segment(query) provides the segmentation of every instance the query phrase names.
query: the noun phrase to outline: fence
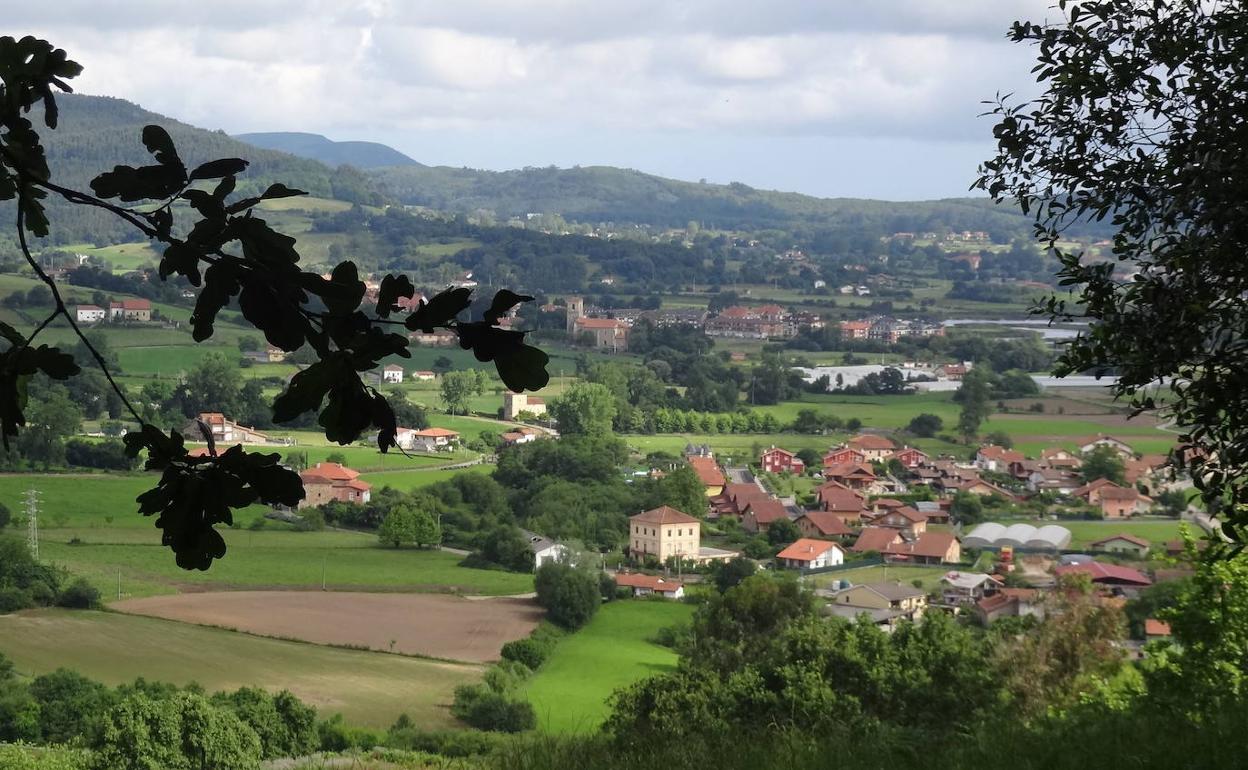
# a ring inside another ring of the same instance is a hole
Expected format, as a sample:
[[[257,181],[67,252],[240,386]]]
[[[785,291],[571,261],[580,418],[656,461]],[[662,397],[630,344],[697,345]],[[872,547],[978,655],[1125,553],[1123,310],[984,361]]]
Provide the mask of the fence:
[[[803,576],[844,571],[867,567],[882,565],[886,562],[883,557],[874,557],[840,564],[810,569],[804,569],[800,572]]]

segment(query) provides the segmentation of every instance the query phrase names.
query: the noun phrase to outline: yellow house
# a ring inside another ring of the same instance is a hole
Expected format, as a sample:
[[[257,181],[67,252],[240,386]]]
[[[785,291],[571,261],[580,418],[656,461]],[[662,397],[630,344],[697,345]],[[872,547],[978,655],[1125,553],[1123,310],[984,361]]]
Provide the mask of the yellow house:
[[[635,515],[630,518],[630,539],[631,553],[636,557],[652,555],[662,561],[674,556],[680,556],[687,559],[698,559],[700,550],[700,521],[667,505]]]
[[[687,461],[705,487],[705,492],[708,497],[716,497],[723,493],[726,480],[723,472],[713,457],[695,456],[687,456]]]
[[[867,609],[890,610],[914,620],[919,619],[927,605],[927,597],[924,591],[913,587],[892,583],[858,584],[837,592],[834,596],[834,603],[839,606]]]

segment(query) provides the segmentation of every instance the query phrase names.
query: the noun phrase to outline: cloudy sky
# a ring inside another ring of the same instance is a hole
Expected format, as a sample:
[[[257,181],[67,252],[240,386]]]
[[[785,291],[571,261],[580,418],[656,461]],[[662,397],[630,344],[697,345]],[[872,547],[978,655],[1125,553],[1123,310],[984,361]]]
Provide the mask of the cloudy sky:
[[[618,165],[678,178],[728,182],[821,195],[913,199],[963,195],[992,143],[980,101],[999,91],[1028,92],[1031,52],[1004,40],[1012,20],[1051,17],[1050,0],[221,0],[170,3],[159,0],[61,0],[55,3],[22,2],[5,9],[7,33],[45,36],[87,67],[76,90],[122,97],[186,122],[229,132],[295,130],[388,143],[424,163],[504,169],[525,166]]]

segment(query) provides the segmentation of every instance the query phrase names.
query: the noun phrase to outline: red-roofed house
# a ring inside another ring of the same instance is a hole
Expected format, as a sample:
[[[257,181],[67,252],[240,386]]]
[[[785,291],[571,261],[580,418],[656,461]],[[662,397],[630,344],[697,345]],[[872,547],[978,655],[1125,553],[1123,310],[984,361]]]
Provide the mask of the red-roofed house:
[[[904,505],[888,511],[875,519],[872,525],[887,527],[903,531],[907,534],[916,536],[926,531],[927,515],[920,512],[909,506]]]
[[[151,320],[151,302],[146,299],[123,299],[122,301],[110,301],[109,314],[110,320],[119,320],[147,322]]]
[[[861,520],[865,507],[865,500],[864,496],[835,481],[825,483],[816,489],[817,498],[822,510],[833,513],[839,516],[847,523],[855,523]]]
[[[723,493],[726,481],[724,473],[714,458],[707,456],[690,456],[685,459],[697,475],[705,488],[705,492],[708,497],[714,497]]]
[[[1172,635],[1170,624],[1153,618],[1146,618],[1144,625],[1145,641],[1151,641],[1170,638]]]
[[[871,465],[864,463],[855,463],[830,466],[824,467],[824,477],[831,481],[835,481],[851,489],[862,490],[869,488],[877,481],[877,477]]]
[[[833,448],[823,456],[823,467],[830,467],[848,464],[858,464],[867,462],[866,455],[859,450],[844,446]]]
[[[1025,461],[1025,457],[1022,453],[995,445],[987,445],[979,448],[976,455],[976,465],[985,470],[1004,473],[1008,471],[1011,463]]]
[[[615,576],[616,586],[631,588],[634,597],[659,594],[668,599],[680,599],[684,597],[683,584],[679,582],[666,580],[662,577],[639,574],[626,574],[622,573]]]
[[[1113,449],[1124,458],[1132,458],[1135,454],[1134,449],[1127,443],[1112,436],[1104,434],[1097,435],[1080,438],[1074,440],[1082,454],[1086,454],[1099,446],[1108,446]]]
[[[852,535],[852,531],[847,525],[843,517],[835,513],[824,511],[808,511],[796,519],[796,523],[803,536],[812,538],[845,537]]]
[[[400,427],[396,434],[396,441],[400,449],[429,452],[452,450],[458,442],[460,434],[451,430],[433,427],[420,430]]]
[[[1121,533],[1094,541],[1089,544],[1092,549],[1109,553],[1116,553],[1127,554],[1142,558],[1148,555],[1150,544],[1148,540],[1129,534]]]
[[[740,516],[744,514],[747,506],[751,501],[770,498],[768,493],[755,483],[730,483],[725,485],[723,493],[711,501],[718,515],[731,515]]]
[[[359,473],[338,463],[322,462],[300,473],[306,496],[299,504],[299,508],[322,505],[331,501],[337,501],[361,504],[369,502],[371,495],[371,485],[358,479]]]
[[[891,460],[895,459],[903,466],[909,469],[916,468],[925,464],[928,460],[928,456],[922,451],[912,447],[904,447],[893,452],[889,459]]]
[[[883,549],[882,552],[888,560],[925,564],[958,563],[961,559],[960,543],[952,533],[927,531],[919,535],[915,540],[894,542]]]
[[[788,513],[781,501],[771,498],[753,499],[747,504],[741,518],[741,525],[744,530],[752,533],[765,532],[772,523],[779,520],[788,518]]]
[[[267,443],[271,440],[267,435],[253,428],[240,425],[226,418],[222,413],[214,412],[199,413],[199,415],[182,428],[182,434],[190,441],[200,441],[203,437],[198,423],[202,422],[208,426],[214,442],[218,445],[218,451],[225,451],[221,444],[232,444]]]
[[[700,547],[700,520],[668,506],[662,506],[630,517],[631,554],[635,557],[652,555],[662,561],[674,556],[692,559],[698,558]]]
[[[858,553],[873,552],[882,553],[894,544],[902,541],[899,531],[889,528],[871,526],[863,529],[850,549]]]
[[[1001,588],[995,593],[980,600],[976,605],[977,616],[985,626],[1002,617],[1031,616],[1043,618],[1044,612],[1041,593],[1035,589],[1013,588]]]
[[[863,340],[867,339],[872,325],[870,321],[841,321],[839,325],[842,340]]]
[[[841,565],[844,561],[844,551],[837,543],[815,539],[803,538],[796,541],[778,553],[776,558],[780,566],[793,569],[817,569],[830,566]]]
[[[862,452],[867,461],[884,461],[897,447],[895,443],[889,439],[881,436],[870,434],[860,434],[853,437],[846,442],[846,446]]]
[[[761,469],[766,472],[777,473],[787,472],[800,475],[805,472],[805,463],[792,452],[778,447],[773,446],[762,454],[760,462]]]
[[[621,320],[600,318],[576,317],[573,326],[574,341],[578,341],[584,334],[592,338],[594,347],[615,352],[627,351],[630,325]]]

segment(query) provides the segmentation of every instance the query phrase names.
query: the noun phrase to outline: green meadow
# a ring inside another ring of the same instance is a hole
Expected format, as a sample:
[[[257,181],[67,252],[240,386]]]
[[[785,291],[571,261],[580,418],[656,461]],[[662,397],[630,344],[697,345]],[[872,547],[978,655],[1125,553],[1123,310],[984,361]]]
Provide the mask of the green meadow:
[[[595,731],[609,713],[607,701],[613,692],[643,678],[673,670],[678,659],[675,651],[649,641],[661,628],[688,622],[694,607],[677,602],[654,600],[625,600],[606,604],[585,627],[560,641],[551,656],[525,686],[525,694],[536,710],[540,729],[549,733],[580,733]]]

